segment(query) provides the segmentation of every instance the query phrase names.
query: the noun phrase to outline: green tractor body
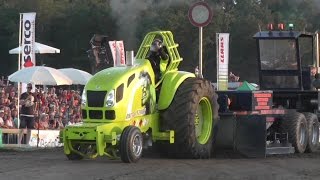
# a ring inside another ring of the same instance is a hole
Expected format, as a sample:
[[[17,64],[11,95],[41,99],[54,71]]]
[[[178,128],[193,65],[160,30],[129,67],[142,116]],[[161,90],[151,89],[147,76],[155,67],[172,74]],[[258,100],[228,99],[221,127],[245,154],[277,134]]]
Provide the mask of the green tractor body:
[[[106,156],[112,159],[120,158],[124,162],[134,162],[139,161],[143,148],[156,144],[174,154],[182,154],[186,157],[198,158],[209,157],[208,152],[204,155],[202,154],[203,148],[210,152],[212,141],[213,131],[213,127],[217,114],[217,109],[216,96],[212,87],[208,81],[201,79],[195,77],[193,73],[178,71],[178,66],[182,59],[179,54],[177,49],[178,45],[174,42],[172,33],[168,31],[149,32],[144,39],[136,55],[134,63],[131,65],[108,68],[99,72],[92,77],[85,86],[83,91],[81,104],[83,120],[82,123],[68,126],[60,133],[64,143],[64,152],[70,160],[86,158],[94,158],[98,156]],[[151,43],[157,37],[162,38],[170,58],[169,62],[159,81],[155,83],[155,76],[151,65],[147,58]],[[185,101],[190,99],[192,108],[188,102],[176,102],[179,101]],[[181,131],[180,127],[188,128]],[[191,138],[193,141],[187,143]],[[176,110],[183,111],[177,113]],[[180,106],[184,109],[179,110]],[[180,97],[176,96],[180,93]],[[185,147],[181,146],[183,143]],[[187,87],[182,89],[183,86]]]

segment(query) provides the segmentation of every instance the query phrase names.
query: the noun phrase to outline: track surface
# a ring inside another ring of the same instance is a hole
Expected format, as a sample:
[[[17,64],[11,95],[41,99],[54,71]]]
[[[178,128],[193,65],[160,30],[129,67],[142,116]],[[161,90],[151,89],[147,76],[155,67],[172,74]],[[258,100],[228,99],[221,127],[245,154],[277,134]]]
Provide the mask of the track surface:
[[[92,160],[71,161],[67,160],[61,149],[48,149],[44,150],[22,151],[4,151],[0,152],[0,180],[20,180],[24,179],[31,180],[62,180],[66,179],[75,180],[104,180],[149,179],[147,180],[158,179],[164,180],[171,179],[181,179],[186,180],[190,179],[202,180],[209,179],[215,180],[219,179],[228,180],[242,179],[257,180],[261,179],[265,180],[284,180],[288,179],[292,180],[299,179],[320,179],[320,153],[307,154],[281,155],[273,156],[262,159],[249,159],[237,157],[225,157],[223,155],[207,160],[173,159],[161,158],[156,154],[147,153],[137,164],[127,164],[123,163],[119,160],[110,160],[103,158]]]

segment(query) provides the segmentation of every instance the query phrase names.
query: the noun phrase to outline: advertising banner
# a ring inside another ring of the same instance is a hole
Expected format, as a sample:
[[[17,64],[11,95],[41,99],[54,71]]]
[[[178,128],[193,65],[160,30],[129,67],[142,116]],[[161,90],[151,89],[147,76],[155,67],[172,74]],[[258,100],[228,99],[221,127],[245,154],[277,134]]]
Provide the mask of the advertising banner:
[[[36,63],[35,58],[35,52],[34,48],[35,40],[35,21],[36,13],[22,13],[21,16],[21,34],[20,43],[22,46],[22,52],[21,69],[26,67],[30,67],[35,66]]]
[[[114,66],[124,65],[126,64],[125,60],[125,56],[124,45],[123,41],[109,41],[110,50],[111,50],[114,63]]]
[[[30,13],[20,13],[20,38],[19,47],[22,47],[21,55],[21,59],[20,57],[20,53],[19,55],[19,59],[20,69],[26,68],[28,67],[32,67],[36,65],[35,54],[35,21],[36,15],[35,11]],[[26,84],[22,82],[21,91],[22,92],[26,92]]]
[[[63,146],[63,144],[59,142],[59,130],[39,130],[39,143],[38,147],[59,147]],[[31,130],[30,139],[28,144],[33,147],[37,147],[38,130]]]
[[[217,90],[228,90],[228,74],[229,54],[229,33],[218,33],[216,34],[217,48]]]

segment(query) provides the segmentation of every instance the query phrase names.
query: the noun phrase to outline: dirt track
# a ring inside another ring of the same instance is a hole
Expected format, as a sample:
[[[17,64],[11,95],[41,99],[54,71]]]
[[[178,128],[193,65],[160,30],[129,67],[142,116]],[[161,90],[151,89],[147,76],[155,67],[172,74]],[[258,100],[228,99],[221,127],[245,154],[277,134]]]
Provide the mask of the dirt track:
[[[225,180],[242,179],[256,180],[257,179],[270,179],[274,180],[281,179],[320,179],[320,153],[296,155],[274,156],[263,159],[227,158],[218,157],[207,160],[188,160],[160,158],[155,154],[147,154],[136,164],[127,164],[123,163],[119,160],[110,160],[103,158],[99,158],[95,160],[68,161],[64,155],[62,149],[46,149],[48,150],[25,151],[14,151],[0,152],[0,180],[16,180],[21,179],[40,180],[61,180],[65,179],[86,180],[101,180],[114,179],[118,180],[127,179],[159,179],[163,180],[170,179],[195,179],[199,180],[210,179],[214,180],[221,179]]]

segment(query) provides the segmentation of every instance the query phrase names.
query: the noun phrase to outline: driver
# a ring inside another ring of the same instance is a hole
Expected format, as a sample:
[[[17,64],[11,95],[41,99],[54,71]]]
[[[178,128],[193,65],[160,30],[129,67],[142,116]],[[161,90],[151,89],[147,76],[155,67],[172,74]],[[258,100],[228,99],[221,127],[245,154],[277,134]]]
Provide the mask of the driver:
[[[159,39],[155,39],[152,43],[150,47],[150,53],[148,57],[147,58],[150,62],[152,67],[155,74],[155,78],[156,82],[160,80],[163,72],[165,71],[168,63],[169,57],[167,53],[165,52],[162,41]]]

